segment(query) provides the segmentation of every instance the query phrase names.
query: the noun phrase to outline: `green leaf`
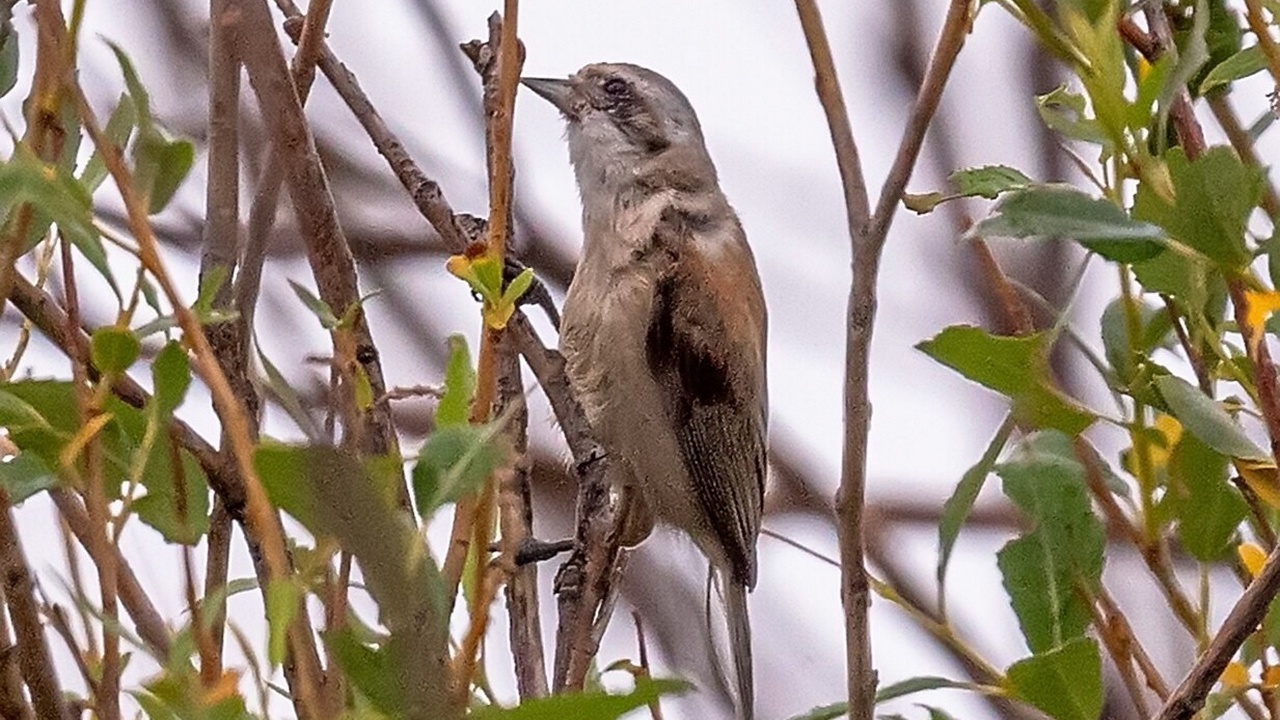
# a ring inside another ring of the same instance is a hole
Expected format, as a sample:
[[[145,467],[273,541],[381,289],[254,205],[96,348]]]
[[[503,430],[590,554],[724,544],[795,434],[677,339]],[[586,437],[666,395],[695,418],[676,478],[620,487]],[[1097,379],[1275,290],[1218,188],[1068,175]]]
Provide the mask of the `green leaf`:
[[[322,442],[326,435],[305,405],[297,391],[292,387],[281,372],[262,351],[260,344],[255,341],[255,346],[259,360],[263,367],[266,377],[265,388],[310,441],[317,443]]]
[[[140,354],[141,346],[136,336],[126,328],[107,326],[95,330],[91,336],[91,359],[95,367],[108,376],[117,376],[123,373],[130,367]]]
[[[285,659],[289,626],[297,615],[302,597],[301,589],[290,579],[268,581],[265,596],[265,607],[268,626],[268,660],[272,669],[279,667]]]
[[[955,720],[953,716],[942,708],[922,704],[918,704],[917,706],[926,710],[929,714],[930,720]]]
[[[922,676],[908,679],[882,687],[876,693],[875,702],[878,704],[919,692],[937,689],[971,689],[975,687],[973,683],[961,682],[938,676]]]
[[[289,284],[302,302],[317,318],[326,330],[333,330],[339,326],[340,321],[326,302],[312,293],[306,288],[290,279]]]
[[[355,688],[379,711],[393,717],[402,717],[406,703],[402,689],[396,685],[395,680],[399,675],[393,665],[394,661],[384,649],[367,645],[359,641],[348,627],[339,631],[325,633],[323,639],[327,650],[350,679]]]
[[[1012,459],[996,467],[1006,495],[1028,518],[1033,529],[1006,544],[996,556],[1006,588],[1030,650],[1038,654],[1082,635],[1092,619],[1088,603],[1077,593],[1077,585],[1094,588],[1100,580],[1103,562],[1104,531],[1092,510],[1084,479],[1084,469],[1075,458],[1070,438],[1051,431],[1030,436]]]
[[[144,130],[151,128],[153,123],[150,108],[150,102],[149,95],[142,84],[134,66],[128,55],[117,43],[104,39],[115,56],[121,68],[127,91],[135,106],[137,120],[140,128]]]
[[[1168,466],[1170,485],[1166,501],[1177,521],[1177,534],[1182,547],[1194,557],[1207,562],[1221,559],[1230,549],[1236,531],[1248,512],[1247,505],[1239,493],[1228,481],[1228,459],[1210,448],[1191,434],[1183,433],[1170,456]]]
[[[1155,383],[1173,416],[1182,423],[1185,429],[1209,447],[1227,457],[1261,461],[1270,460],[1270,455],[1257,446],[1219,403],[1203,394],[1198,388],[1175,376],[1165,375],[1155,379]]]
[[[1048,336],[1042,333],[1018,338],[994,336],[979,328],[961,325],[947,328],[932,339],[917,344],[916,348],[971,380],[1012,398],[1014,418],[1038,427],[1055,428],[1072,435],[1078,434],[1093,422],[1095,416],[1050,386],[1048,367]]]
[[[502,302],[515,303],[528,289],[531,285],[534,279],[534,274],[532,268],[525,268],[522,272],[517,275],[508,285],[502,296]]]
[[[193,312],[202,319],[215,310],[215,304],[229,277],[229,270],[226,266],[218,264],[213,266],[200,277],[196,299],[192,307]],[[300,286],[294,285],[296,293]]]
[[[848,714],[848,702],[839,702],[833,704],[817,707],[799,715],[793,716],[788,720],[834,720]]]
[[[945,597],[944,590],[946,573],[952,551],[960,530],[964,524],[982,487],[1009,439],[1015,426],[1011,414],[1005,420],[995,434],[981,458],[965,472],[952,494],[945,502],[939,523],[939,557],[936,572],[940,598]]]
[[[10,502],[16,505],[21,503],[26,499],[45,490],[57,486],[58,478],[49,468],[47,464],[36,455],[31,453],[21,452],[16,455],[0,461],[0,482],[8,496]]]
[[[188,357],[185,350],[178,341],[169,341],[159,352],[152,364],[154,399],[162,415],[167,417],[181,404],[191,383],[191,374]]]
[[[1200,86],[1199,90],[1201,94],[1206,94],[1217,88],[1260,72],[1266,69],[1266,58],[1259,45],[1255,45],[1241,50],[1214,67],[1206,76]]]
[[[643,707],[665,695],[683,694],[692,687],[686,682],[678,680],[637,678],[634,689],[624,694],[610,694],[603,690],[590,690],[583,692],[526,700],[517,707],[506,709],[492,706],[478,709],[469,716],[478,720],[564,720],[568,718],[575,720],[617,720],[633,710]]]
[[[1165,198],[1147,181],[1139,184],[1133,210],[1134,217],[1158,224],[1173,238],[1229,269],[1241,270],[1253,260],[1244,241],[1246,219],[1260,198],[1263,185],[1262,171],[1242,164],[1230,147],[1213,147],[1194,161],[1189,161],[1181,148],[1173,148],[1165,156],[1173,194],[1172,200]]]
[[[506,454],[499,438],[495,436],[492,426],[478,426],[464,425],[440,428],[430,435],[421,450],[412,472],[412,480],[416,504],[422,517],[429,517],[437,508],[478,490],[484,482],[502,462]]]
[[[443,677],[448,648],[447,605],[441,576],[411,520],[370,477],[365,467],[348,454],[329,446],[291,446],[264,444],[255,451],[254,463],[270,500],[304,524],[314,536],[335,538],[359,563],[367,590],[378,605],[379,620],[390,632],[384,648],[388,654],[387,681],[404,690],[403,712],[395,717],[430,717],[429,703],[437,701],[423,677]]]
[[[56,223],[63,234],[105,279],[118,299],[121,295],[108,265],[105,249],[91,215],[91,197],[87,189],[76,180],[64,167],[44,163],[25,146],[20,143],[7,162],[0,163],[0,211],[6,212],[23,203],[30,203],[38,213],[44,214],[50,222]]]
[[[968,197],[979,196],[989,199],[994,199],[1002,193],[1032,185],[1033,181],[1019,170],[1003,165],[992,165],[954,171],[949,177],[959,195]]]
[[[1153,224],[1132,219],[1124,210],[1107,200],[1092,197],[1072,187],[1057,185],[1038,185],[1006,193],[993,207],[990,215],[972,227],[966,235],[970,237],[1007,237],[1011,238],[1056,237],[1070,238],[1107,259],[1119,262],[1134,262],[1152,257],[1160,252],[1164,232]]]
[[[904,195],[903,202],[907,208],[920,214],[931,212],[936,206],[944,202],[961,198],[980,196],[991,200],[1003,193],[1032,185],[1033,181],[1021,172],[1011,167],[1000,165],[993,165],[955,171],[947,178],[956,191],[951,194],[936,192],[915,195],[909,194]]]
[[[194,144],[184,140],[169,140],[157,131],[143,131],[134,145],[135,177],[139,185],[139,190],[149,201],[148,213],[154,214],[163,210],[189,172],[194,162]]]
[[[1138,300],[1138,311],[1139,338],[1131,343],[1125,300],[1117,297],[1105,308],[1101,317],[1101,332],[1106,358],[1123,385],[1127,386],[1134,378],[1135,367],[1134,358],[1135,353],[1145,356],[1152,350],[1163,345],[1173,329],[1167,311]]]
[[[110,142],[117,147],[125,147],[136,125],[136,109],[127,94],[122,94],[103,129],[103,133]],[[99,187],[108,174],[100,149],[95,148],[80,177],[81,184],[91,192]]]
[[[0,25],[0,66],[0,98],[12,90],[16,83],[19,64],[19,42],[16,31],[9,19],[5,19]]]
[[[107,397],[102,409],[110,418],[97,435],[101,455],[103,476],[109,499],[118,499],[123,483],[138,481],[147,492],[131,506],[140,519],[160,532],[168,541],[190,544],[198,542],[208,527],[209,495],[206,476],[194,457],[174,444],[169,434],[161,429],[155,403],[140,411],[114,397]],[[60,467],[62,450],[79,429],[79,415],[72,383],[56,381],[24,381],[0,386],[0,423],[8,427],[10,437],[19,448],[38,457],[49,468]]]
[[[197,461],[187,452],[177,447],[174,438],[164,429],[161,408],[153,398],[145,413],[135,410],[116,398],[109,398],[106,407],[115,417],[122,430],[122,437],[129,457],[135,458],[130,462],[131,474],[140,466],[142,473],[139,478],[147,494],[133,502],[133,509],[142,521],[159,532],[168,542],[192,545],[197,544],[208,530],[210,505],[207,477]]]
[[[435,417],[436,428],[442,428],[468,424],[469,408],[474,395],[476,380],[465,338],[456,334],[448,337],[449,359],[446,369],[444,393],[437,405]]]
[[[1100,655],[1095,641],[1088,638],[1078,638],[1061,647],[1023,659],[1008,668],[1007,679],[1014,694],[1057,720],[1098,720],[1103,706]]]
[[[1083,95],[1070,91],[1064,84],[1046,94],[1036,97],[1037,110],[1043,122],[1051,129],[1070,139],[1101,145],[1105,147],[1109,146],[1110,142],[1096,120],[1086,115],[1087,100]]]

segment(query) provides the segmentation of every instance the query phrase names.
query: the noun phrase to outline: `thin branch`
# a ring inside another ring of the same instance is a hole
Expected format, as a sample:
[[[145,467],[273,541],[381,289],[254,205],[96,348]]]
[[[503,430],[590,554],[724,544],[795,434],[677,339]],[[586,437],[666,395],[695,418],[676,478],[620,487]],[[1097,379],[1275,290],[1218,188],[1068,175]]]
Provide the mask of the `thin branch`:
[[[483,81],[483,103],[486,113],[486,153],[489,181],[490,206],[487,256],[502,266],[507,234],[511,226],[511,189],[514,172],[511,161],[512,106],[522,64],[521,49],[516,36],[518,17],[518,0],[506,0],[502,17],[495,13],[489,16],[489,41],[483,45],[473,41],[464,46]],[[497,494],[497,474],[492,474],[475,497],[465,498],[456,505],[451,542],[443,564],[446,582],[454,583],[468,553],[468,544],[461,539],[470,537],[469,547],[479,555],[490,545]],[[469,629],[460,648],[456,691],[464,695],[469,692],[473,680],[480,641],[487,626],[492,598],[497,589],[497,582],[491,582],[487,563],[476,563],[474,585],[479,591],[472,596],[469,611]],[[487,319],[482,321],[481,340],[476,375],[476,390],[470,412],[470,423],[487,423],[493,416],[499,381],[498,346],[504,335],[503,329],[489,327]],[[505,369],[518,375],[518,363],[509,363]]]
[[[168,659],[171,647],[170,637],[163,618],[141,585],[131,567],[115,544],[108,544],[107,550],[115,555],[112,561],[117,569],[117,588],[121,602],[133,621],[139,637],[146,643],[154,656],[159,659]],[[74,492],[65,488],[52,488],[49,493],[64,521],[79,543],[91,553],[95,551],[90,534],[93,530],[87,512]],[[95,559],[95,563],[101,565],[101,561]]]
[[[427,177],[408,154],[403,144],[386,124],[361,88],[353,73],[339,61],[327,46],[321,44],[317,64],[335,90],[348,106],[369,135],[378,151],[388,162],[393,172],[411,197],[415,205],[453,252],[458,252],[477,239],[477,235],[462,224],[447,201],[439,184]],[[300,12],[291,0],[275,0],[288,18],[301,18]],[[286,23],[285,30],[295,42],[299,41],[299,26],[295,23]]]
[[[833,57],[816,0],[796,0],[796,7],[815,72],[815,89],[826,116],[843,188],[848,224],[852,236],[862,235],[871,219],[870,201],[857,147],[837,74]]]
[[[846,649],[850,719],[868,719],[873,716],[876,678],[872,664],[867,613],[870,601],[868,581],[865,570],[862,531],[866,477],[866,454],[870,426],[869,373],[870,345],[877,304],[876,284],[879,262],[891,222],[922,146],[926,132],[940,101],[943,90],[970,26],[970,3],[966,0],[951,0],[942,30],[890,172],[885,180],[874,216],[868,214],[866,188],[826,37],[814,0],[796,0],[797,9],[815,67],[818,95],[825,110],[841,172],[852,250],[853,278],[848,305],[844,399],[845,433],[841,482],[836,501],[842,565],[842,599],[846,615]]]
[[[18,664],[31,695],[32,703],[39,718],[72,720],[64,701],[39,615],[38,605],[34,596],[35,584],[33,575],[26,561],[14,520],[8,494],[0,488],[0,577],[17,641],[17,654]]]
[[[499,347],[498,370],[498,394],[494,415],[507,417],[517,458],[509,475],[504,477],[498,500],[503,556],[513,558],[526,541],[532,537],[533,514],[527,430],[528,416],[519,364],[519,356],[509,337],[504,337]],[[549,691],[539,609],[538,580],[538,563],[511,566],[505,588],[511,646],[518,689],[522,700],[546,696]]]
[[[248,417],[241,401],[234,392],[213,353],[198,319],[185,304],[160,258],[157,240],[148,218],[146,205],[138,194],[119,150],[103,133],[80,87],[75,85],[81,118],[116,185],[128,214],[131,231],[138,243],[141,263],[155,279],[176,317],[185,342],[192,351],[195,369],[210,391],[217,412],[229,437],[244,491],[246,533],[260,544],[268,579],[279,580],[289,577],[292,571],[280,518],[270,503],[253,464],[253,448]],[[293,694],[298,711],[304,720],[320,717],[316,712],[317,689],[323,680],[313,635],[305,622],[305,613],[300,613],[289,629],[289,645],[299,668]]]
[[[239,168],[240,64],[234,53],[224,20],[227,11],[226,0],[210,0],[208,160],[205,218],[199,276],[202,283],[213,273],[222,273],[222,283],[213,297],[214,308],[227,309],[232,303],[232,274],[236,266],[240,243],[239,208]],[[232,321],[206,327],[206,336],[232,386],[245,401],[252,432],[256,435],[260,399],[247,373],[247,317],[242,314]],[[213,594],[226,585],[232,520],[221,497],[216,497],[211,515],[206,559],[205,596]],[[224,603],[212,617],[206,618],[209,647],[200,671],[206,679],[221,676],[226,613]],[[230,447],[225,435],[220,443],[224,450]]]
[[[571,451],[579,486],[576,513],[575,548],[570,558],[561,567],[555,582],[559,615],[552,686],[554,691],[581,687],[597,648],[592,645],[592,631],[602,604],[608,596],[618,552],[618,539],[613,531],[614,520],[607,477],[608,457],[595,439],[585,413],[574,395],[564,370],[564,357],[542,345],[523,314],[517,311],[508,326],[508,334],[533,372],[549,401]]]
[[[1268,69],[1274,81],[1280,86],[1280,47],[1270,33],[1270,29],[1262,14],[1262,8],[1259,0],[1245,0],[1247,24],[1255,36],[1266,60]]]
[[[319,295],[338,316],[350,313],[350,320],[332,334],[336,364],[343,376],[352,415],[359,421],[344,429],[366,456],[399,455],[398,442],[387,406],[356,407],[353,401],[355,386],[367,383],[375,398],[385,393],[385,382],[379,354],[363,310],[354,260],[336,214],[332,192],[297,94],[290,69],[285,62],[265,0],[227,0],[237,10],[234,34],[236,49],[246,69],[269,132],[282,155],[288,189]],[[400,500],[407,506],[407,488],[400,487]]]

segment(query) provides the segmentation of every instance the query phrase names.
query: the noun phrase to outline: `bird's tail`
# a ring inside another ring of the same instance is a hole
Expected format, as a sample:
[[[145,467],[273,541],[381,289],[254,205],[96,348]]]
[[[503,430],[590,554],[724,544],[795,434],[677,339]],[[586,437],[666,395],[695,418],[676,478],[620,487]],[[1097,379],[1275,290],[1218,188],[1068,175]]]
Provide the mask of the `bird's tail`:
[[[731,652],[733,657],[740,710],[740,720],[754,720],[754,684],[750,625],[747,602],[747,589],[745,584],[726,578],[724,594]]]

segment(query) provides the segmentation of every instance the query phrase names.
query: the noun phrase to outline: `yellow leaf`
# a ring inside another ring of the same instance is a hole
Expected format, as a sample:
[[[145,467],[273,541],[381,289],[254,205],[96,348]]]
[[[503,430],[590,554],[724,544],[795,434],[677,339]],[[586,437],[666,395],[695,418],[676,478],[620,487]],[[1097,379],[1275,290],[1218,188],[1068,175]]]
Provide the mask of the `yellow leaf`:
[[[1237,553],[1241,561],[1251,576],[1256,577],[1261,570],[1266,558],[1266,554],[1264,550],[1256,544],[1248,542],[1243,542],[1237,548]]]
[[[1280,472],[1273,461],[1262,461],[1237,459],[1232,460],[1233,465],[1250,490],[1262,501],[1274,508],[1280,508]]]
[[[1245,290],[1246,304],[1246,323],[1250,330],[1250,352],[1256,351],[1258,344],[1264,334],[1264,324],[1272,312],[1280,309],[1280,292],[1274,291],[1263,291]]]
[[[67,468],[73,465],[80,456],[86,445],[96,437],[102,429],[114,416],[108,413],[101,413],[88,420],[77,432],[62,450],[59,456],[60,467]]]
[[[1262,678],[1262,683],[1265,688],[1269,689],[1273,689],[1280,686],[1280,667],[1274,666],[1270,666],[1265,669]]]
[[[446,270],[460,279],[467,280],[473,276],[473,272],[470,258],[464,255],[454,255],[449,258],[446,263]]]
[[[1247,668],[1239,662],[1233,661],[1223,670],[1220,680],[1225,689],[1234,689],[1246,687],[1250,684]]]
[[[1160,469],[1166,467],[1173,449],[1181,438],[1183,429],[1178,420],[1168,414],[1160,414],[1155,418],[1154,429],[1163,435],[1165,439],[1163,445],[1157,443],[1150,445],[1150,454],[1154,469]]]

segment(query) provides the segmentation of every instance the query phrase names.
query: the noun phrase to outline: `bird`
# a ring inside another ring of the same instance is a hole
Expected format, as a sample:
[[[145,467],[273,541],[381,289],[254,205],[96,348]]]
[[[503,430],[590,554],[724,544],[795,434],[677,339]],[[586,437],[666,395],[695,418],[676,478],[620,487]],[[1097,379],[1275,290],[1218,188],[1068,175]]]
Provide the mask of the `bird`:
[[[737,690],[738,718],[754,718],[754,685],[747,594],[757,584],[757,541],[760,530],[766,472],[768,405],[766,369],[767,311],[755,260],[740,220],[723,193],[694,108],[674,83],[655,71],[625,62],[588,64],[569,78],[522,78],[523,84],[558,109],[567,125],[566,139],[582,205],[584,245],[563,306],[560,342],[569,381],[611,463],[610,472],[626,544],[636,544],[651,531],[654,518],[686,533],[707,558],[724,604]]]

